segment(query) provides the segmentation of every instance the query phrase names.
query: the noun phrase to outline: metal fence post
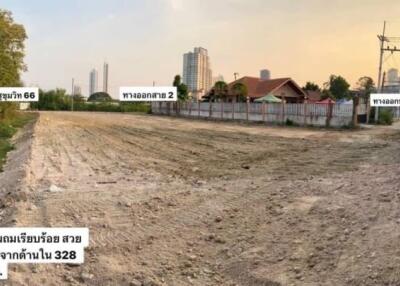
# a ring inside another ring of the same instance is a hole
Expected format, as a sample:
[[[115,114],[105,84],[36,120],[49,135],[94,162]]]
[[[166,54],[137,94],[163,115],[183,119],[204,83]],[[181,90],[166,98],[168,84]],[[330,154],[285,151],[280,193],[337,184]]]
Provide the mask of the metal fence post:
[[[232,101],[232,120],[234,120],[235,106],[233,98]]]
[[[224,108],[223,107],[223,101],[220,102],[221,106],[221,119],[223,119]]]
[[[331,119],[332,119],[333,103],[331,102],[330,101],[327,107],[327,114],[326,123],[326,127],[330,127]]]
[[[358,124],[358,109],[359,101],[359,97],[354,97],[353,100],[353,106],[352,123],[353,127],[356,127]]]
[[[264,123],[265,121],[265,102],[262,102],[262,119]]]
[[[247,98],[246,105],[246,120],[249,121],[249,101]]]
[[[286,114],[287,113],[286,110],[286,101],[284,96],[283,99],[283,118],[282,119],[284,124],[285,124],[285,120]]]
[[[209,104],[209,116],[211,119],[212,115],[212,101],[210,101]]]

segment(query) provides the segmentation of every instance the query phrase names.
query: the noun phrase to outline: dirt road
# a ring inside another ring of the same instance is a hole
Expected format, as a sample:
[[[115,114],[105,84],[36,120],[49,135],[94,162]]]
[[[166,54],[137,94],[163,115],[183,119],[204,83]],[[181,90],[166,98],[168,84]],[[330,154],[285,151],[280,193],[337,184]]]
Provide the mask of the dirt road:
[[[350,132],[279,128],[198,121],[151,116],[92,113],[42,112],[35,127],[30,159],[27,163],[27,177],[22,181],[27,198],[16,203],[15,223],[19,226],[86,226],[90,228],[91,244],[86,251],[85,264],[78,267],[63,265],[25,265],[8,267],[11,285],[295,285],[400,285],[400,148],[398,131],[385,129]]]

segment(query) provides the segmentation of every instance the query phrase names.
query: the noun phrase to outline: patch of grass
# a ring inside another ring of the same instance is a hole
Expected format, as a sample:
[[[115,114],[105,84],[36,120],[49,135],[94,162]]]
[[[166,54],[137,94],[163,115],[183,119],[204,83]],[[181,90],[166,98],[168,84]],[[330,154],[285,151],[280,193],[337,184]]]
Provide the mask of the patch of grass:
[[[35,115],[27,113],[18,113],[8,118],[0,120],[0,171],[2,171],[2,166],[4,165],[7,153],[13,149],[13,145],[11,144],[9,139],[17,132],[18,128],[22,127],[29,122],[34,119]]]
[[[12,145],[8,140],[0,138],[0,172],[3,171],[3,170],[2,166],[4,165],[7,153],[13,149],[13,147]]]
[[[0,122],[0,138],[8,138],[12,137],[12,135],[16,132],[16,128],[15,128],[7,122]]]

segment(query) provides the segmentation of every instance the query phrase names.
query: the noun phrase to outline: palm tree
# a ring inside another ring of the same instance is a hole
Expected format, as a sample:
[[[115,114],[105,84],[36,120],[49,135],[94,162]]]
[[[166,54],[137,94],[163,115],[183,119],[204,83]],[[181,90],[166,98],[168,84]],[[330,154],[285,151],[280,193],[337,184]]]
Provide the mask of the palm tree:
[[[221,100],[225,99],[228,93],[228,84],[223,81],[217,81],[214,86],[214,94],[216,98]]]
[[[237,98],[237,101],[241,101],[242,102],[246,101],[246,98],[248,93],[247,86],[242,83],[238,82],[233,85],[232,90],[234,94]]]

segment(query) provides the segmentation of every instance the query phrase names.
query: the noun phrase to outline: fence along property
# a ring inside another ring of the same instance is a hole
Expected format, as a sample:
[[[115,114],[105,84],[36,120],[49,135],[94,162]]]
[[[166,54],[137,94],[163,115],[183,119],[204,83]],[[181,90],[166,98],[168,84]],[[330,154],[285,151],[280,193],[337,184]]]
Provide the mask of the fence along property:
[[[152,113],[175,116],[182,116],[198,118],[209,118],[225,120],[239,120],[270,123],[274,124],[285,123],[289,120],[298,125],[325,126],[339,127],[351,125],[353,118],[353,104],[334,104],[296,103],[292,104],[286,103],[248,103],[244,102],[240,103],[208,102],[175,102],[171,103],[165,102],[152,102]],[[365,114],[365,105],[358,105],[356,114],[361,115]]]

